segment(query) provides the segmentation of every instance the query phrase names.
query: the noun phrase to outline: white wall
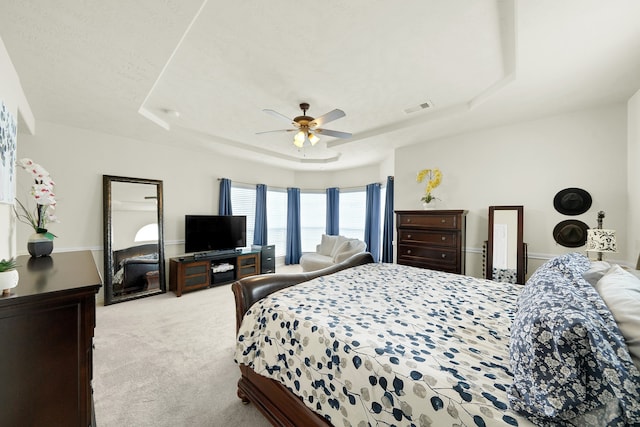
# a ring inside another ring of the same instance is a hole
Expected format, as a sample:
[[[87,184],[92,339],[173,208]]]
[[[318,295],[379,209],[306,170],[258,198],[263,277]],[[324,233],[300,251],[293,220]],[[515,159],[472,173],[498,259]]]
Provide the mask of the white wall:
[[[435,195],[442,199],[441,208],[468,210],[467,225],[467,275],[482,276],[481,250],[483,241],[487,239],[488,205],[524,205],[524,239],[529,245],[529,274],[548,256],[574,251],[554,243],[552,232],[555,225],[564,219],[577,219],[595,227],[598,210],[606,211],[605,226],[618,230],[620,252],[613,258],[627,261],[627,167],[626,104],[617,104],[610,106],[540,119],[431,141],[398,149],[395,155],[395,209],[421,209],[420,199],[424,185],[415,183],[416,172],[425,168],[440,168],[443,173],[442,185],[435,190]],[[556,193],[565,187],[578,187],[587,190],[593,198],[593,204],[587,213],[573,217],[564,216],[553,208],[553,199]]]
[[[0,98],[5,104],[9,111],[18,122],[20,128],[26,125],[27,130],[32,129],[34,125],[33,117],[22,88],[17,74],[2,40],[0,38]],[[15,223],[12,204],[0,204],[0,259],[9,258],[16,256],[16,242]]]
[[[627,253],[627,259],[631,265],[635,266],[640,253],[640,174],[638,167],[640,164],[640,90],[628,101],[628,138],[627,179],[628,186],[627,193],[628,203],[627,218],[628,240],[626,249]]]
[[[322,190],[331,187],[339,187],[343,188],[356,187],[363,187],[370,183],[377,182],[384,183],[380,178],[380,169],[378,165],[361,167],[339,171],[325,172],[296,172],[294,178],[295,186],[304,189],[311,189]]]

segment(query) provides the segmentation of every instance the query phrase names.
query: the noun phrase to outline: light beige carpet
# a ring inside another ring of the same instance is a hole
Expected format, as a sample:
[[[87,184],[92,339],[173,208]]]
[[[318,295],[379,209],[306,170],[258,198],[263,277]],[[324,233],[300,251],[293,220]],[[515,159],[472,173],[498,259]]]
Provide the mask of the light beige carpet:
[[[270,426],[253,404],[243,405],[236,395],[236,384],[239,377],[239,369],[233,360],[235,331],[234,299],[229,285],[184,294],[178,298],[171,292],[164,294],[109,306],[98,306],[95,338],[93,386],[98,427],[259,426]]]

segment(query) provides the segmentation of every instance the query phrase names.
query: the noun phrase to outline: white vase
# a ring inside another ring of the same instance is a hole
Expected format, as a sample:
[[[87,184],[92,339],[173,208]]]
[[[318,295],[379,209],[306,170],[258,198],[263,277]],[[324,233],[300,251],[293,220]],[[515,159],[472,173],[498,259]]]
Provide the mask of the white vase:
[[[17,270],[11,270],[9,271],[0,272],[0,290],[3,296],[10,294],[10,290],[18,285],[19,274]]]
[[[426,210],[432,210],[437,208],[435,201],[435,199],[428,203],[424,202],[423,203],[423,209]]]

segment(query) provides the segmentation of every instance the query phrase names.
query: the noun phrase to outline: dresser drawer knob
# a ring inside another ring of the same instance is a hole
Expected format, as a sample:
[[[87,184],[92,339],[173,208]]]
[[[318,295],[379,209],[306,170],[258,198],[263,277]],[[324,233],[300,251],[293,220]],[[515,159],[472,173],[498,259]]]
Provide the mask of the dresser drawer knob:
[[[407,223],[410,223],[411,221],[410,217],[409,219],[408,217],[406,220]]]
[[[442,253],[444,254],[441,254],[441,256],[443,259],[446,258],[446,254]]]
[[[446,239],[445,235],[444,237],[443,235],[441,238],[442,241],[445,241]]]
[[[441,219],[441,223],[445,223],[447,221],[445,219]]]
[[[411,250],[409,250],[411,249],[407,250],[407,254],[411,254]]]
[[[407,237],[409,239],[413,236],[410,234],[408,234]]]

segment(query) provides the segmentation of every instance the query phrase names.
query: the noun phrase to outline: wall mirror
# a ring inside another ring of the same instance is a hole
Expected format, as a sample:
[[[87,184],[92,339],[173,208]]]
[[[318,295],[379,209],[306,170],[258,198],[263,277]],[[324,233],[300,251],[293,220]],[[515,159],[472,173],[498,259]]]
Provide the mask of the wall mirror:
[[[505,282],[524,284],[526,271],[526,245],[523,241],[523,206],[490,206],[488,220],[488,234],[485,277],[488,279]]]
[[[163,198],[162,181],[155,180],[103,175],[103,206],[105,305],[166,292],[165,277],[163,226]]]

